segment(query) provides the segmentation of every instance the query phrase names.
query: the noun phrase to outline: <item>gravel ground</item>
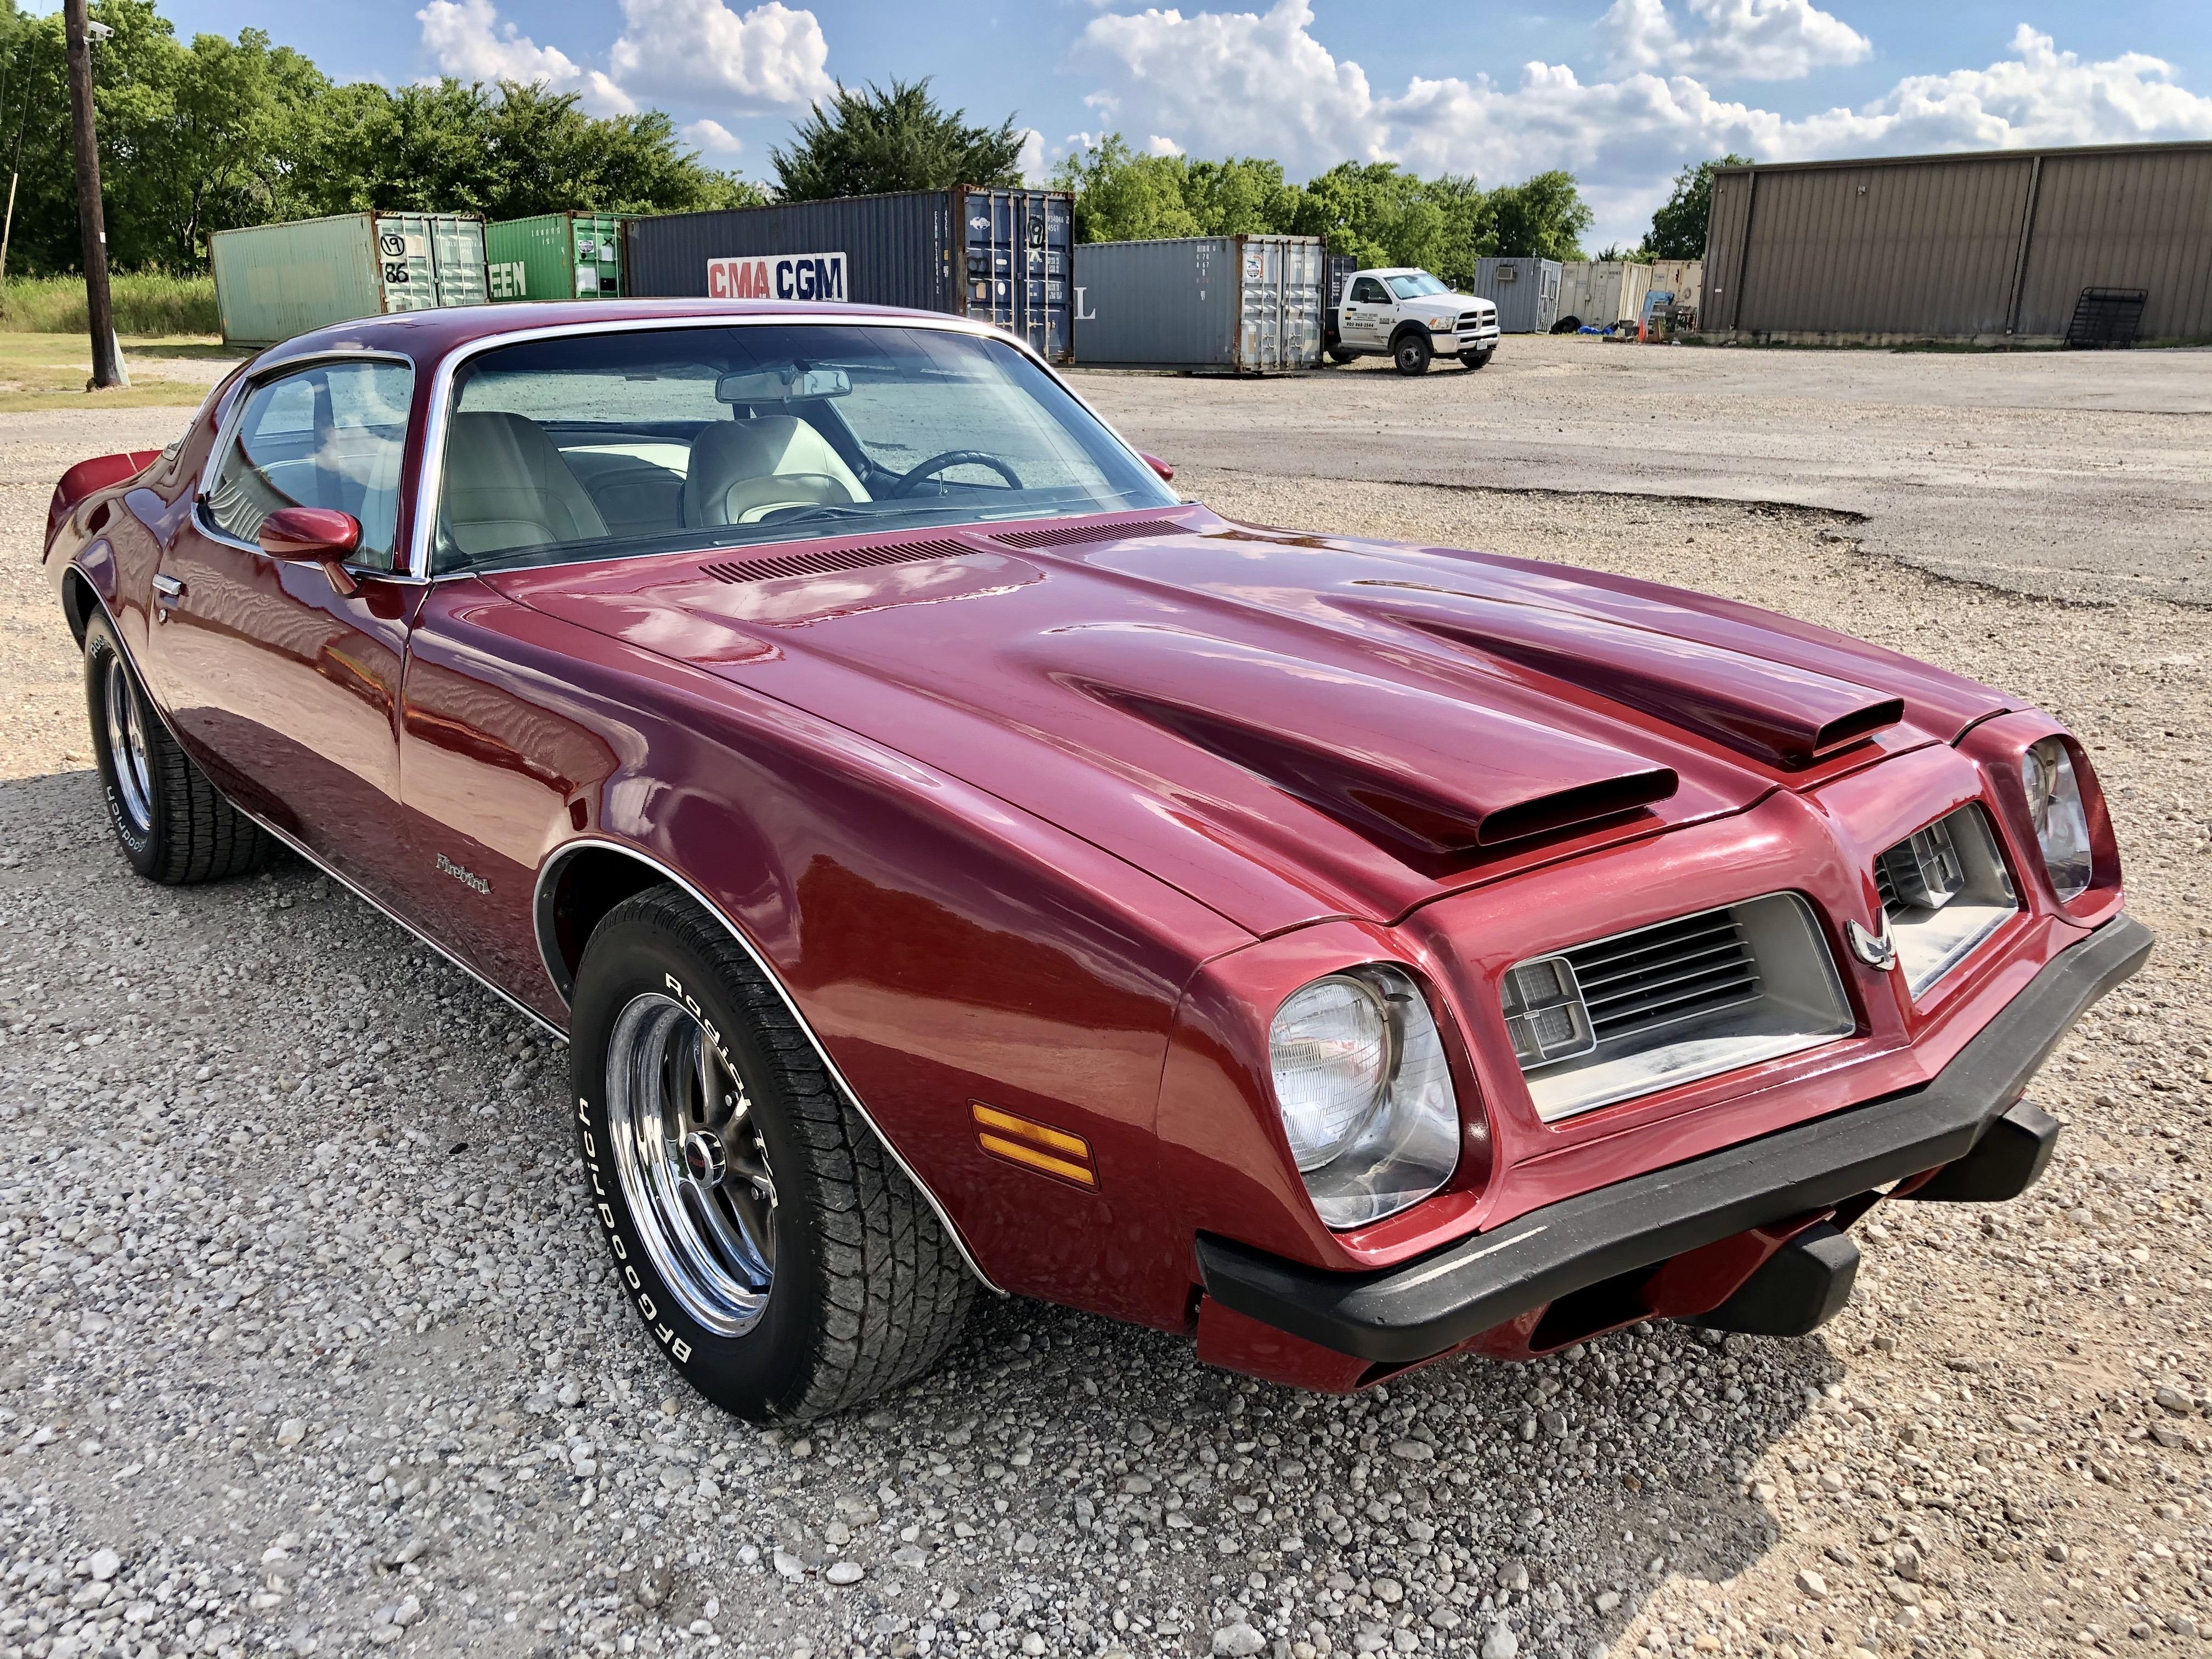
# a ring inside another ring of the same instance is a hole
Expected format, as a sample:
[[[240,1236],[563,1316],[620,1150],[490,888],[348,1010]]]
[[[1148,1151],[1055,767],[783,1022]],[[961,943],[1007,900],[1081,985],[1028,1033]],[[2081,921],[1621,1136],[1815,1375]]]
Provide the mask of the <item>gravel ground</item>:
[[[0,680],[13,709],[0,809],[0,1655],[353,1653],[878,1655],[1536,1654],[1983,1655],[2198,1652],[2212,1624],[2212,1367],[2201,1293],[2212,1288],[2197,1128],[2212,1117],[2205,909],[2212,800],[2198,763],[2212,730],[2202,613],[2137,599],[2090,611],[1947,582],[1862,552],[1840,516],[1634,497],[1518,495],[1359,484],[1333,489],[1327,526],[1476,545],[1662,576],[1811,616],[2028,692],[2085,734],[2114,798],[2137,911],[2162,934],[2154,965],[2061,1049],[2037,1094],[2072,1126],[2051,1177],[2027,1200],[1995,1209],[1904,1205],[1875,1217],[1855,1302],[1817,1337],[1780,1342],[1644,1328],[1524,1368],[1452,1362],[1350,1401],[1304,1396],[1201,1368],[1184,1341],[1031,1304],[993,1303],[941,1372],[865,1416],[780,1434],[730,1421],[682,1389],[611,1285],[567,1151],[562,1056],[489,995],[303,866],[197,890],[141,884],[111,848],[88,772],[67,640],[32,568],[44,492],[0,484]],[[1272,523],[1313,523],[1306,482],[1188,470],[1182,483],[1224,510]]]
[[[1138,443],[1174,462],[1245,469],[1264,474],[1545,490],[1570,489],[1792,503],[1863,515],[1867,545],[1937,573],[2077,601],[2153,598],[2212,605],[2212,355],[2205,351],[1954,353],[1637,347],[1576,337],[1511,336],[1480,374],[1445,367],[1410,380],[1377,358],[1300,378],[1237,382],[1102,372],[1079,372],[1076,384]]]

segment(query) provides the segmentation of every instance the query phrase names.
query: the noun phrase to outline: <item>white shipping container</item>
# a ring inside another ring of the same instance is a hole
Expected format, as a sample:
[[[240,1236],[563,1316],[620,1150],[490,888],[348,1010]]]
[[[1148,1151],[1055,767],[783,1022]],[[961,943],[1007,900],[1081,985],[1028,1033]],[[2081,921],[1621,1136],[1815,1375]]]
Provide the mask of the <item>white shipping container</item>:
[[[210,237],[210,255],[224,338],[233,345],[266,346],[324,326],[366,316],[489,302],[483,221],[481,216],[380,213],[337,216],[222,231]]]
[[[1571,318],[1580,325],[1607,327],[1620,322],[1635,322],[1640,316],[1644,295],[1656,286],[1652,265],[1626,261],[1569,262],[1563,266],[1558,317],[1562,324]]]

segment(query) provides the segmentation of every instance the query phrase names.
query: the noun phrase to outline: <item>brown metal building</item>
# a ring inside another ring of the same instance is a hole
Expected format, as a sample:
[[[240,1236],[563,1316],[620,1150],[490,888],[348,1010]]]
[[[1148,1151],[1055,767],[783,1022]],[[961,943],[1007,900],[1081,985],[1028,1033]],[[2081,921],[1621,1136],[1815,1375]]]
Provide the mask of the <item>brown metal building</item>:
[[[2063,338],[2083,289],[2094,287],[2145,290],[2141,339],[2212,341],[2212,142],[2045,149],[1728,167],[1716,175],[1706,254],[1703,332],[1723,339],[1899,342],[1932,338],[2027,343]]]

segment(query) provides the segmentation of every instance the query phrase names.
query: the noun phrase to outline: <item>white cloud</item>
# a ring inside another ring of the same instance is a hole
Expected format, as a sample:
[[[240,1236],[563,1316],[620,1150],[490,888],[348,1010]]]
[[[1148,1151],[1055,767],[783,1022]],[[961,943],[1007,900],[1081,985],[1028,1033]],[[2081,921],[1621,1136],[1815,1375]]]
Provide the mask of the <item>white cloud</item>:
[[[740,15],[720,0],[622,0],[624,29],[610,51],[608,70],[587,68],[552,46],[541,46],[500,17],[494,0],[430,0],[418,13],[422,52],[439,73],[467,81],[512,80],[578,91],[587,111],[601,115],[633,112],[647,101],[706,103],[725,112],[751,113],[801,109],[834,89],[826,69],[827,45],[814,14],[770,0]],[[704,118],[686,129],[687,139],[702,149],[733,151],[739,143],[720,122]]]
[[[623,0],[624,29],[610,51],[611,69],[616,80],[635,95],[703,100],[744,112],[797,109],[831,94],[835,85],[826,71],[827,45],[815,15],[769,0],[740,15],[721,0]]]
[[[1358,64],[1337,58],[1313,36],[1307,0],[1277,0],[1267,14],[1162,11],[1094,18],[1084,30],[1073,59],[1104,81],[1088,102],[1127,130],[1173,132],[1194,154],[1255,153],[1279,157],[1296,176],[1345,160],[1395,160],[1424,172],[1472,171],[1492,185],[1555,167],[1576,171],[1598,216],[1594,242],[1636,240],[1680,166],[1732,149],[1767,161],[1963,149],[2212,137],[2212,99],[2177,84],[2166,63],[2137,52],[2089,62],[2021,24],[2002,58],[1984,68],[1906,77],[1871,103],[1793,118],[1714,94],[1697,76],[1638,71],[1586,83],[1567,65],[1529,62],[1511,85],[1478,77],[1413,78],[1399,94],[1373,92]],[[1777,9],[1771,0],[1705,0],[1698,16],[1735,16]],[[1668,20],[1647,3],[1634,16]]]
[[[681,129],[680,137],[684,143],[700,151],[720,155],[735,154],[744,149],[741,141],[720,122],[703,118],[690,123]]]
[[[1804,0],[1686,0],[1693,27],[1683,33],[1663,0],[1617,0],[1597,26],[1609,44],[1615,71],[1666,70],[1726,78],[1780,80],[1803,78],[1817,68],[1846,65],[1863,61],[1873,51],[1872,42],[1832,15]]]
[[[1146,141],[1146,149],[1151,155],[1164,156],[1185,154],[1185,147],[1172,138],[1154,133]]]
[[[637,106],[605,73],[584,69],[556,47],[538,46],[512,23],[501,21],[492,0],[432,0],[415,15],[422,27],[421,46],[439,73],[469,82],[514,81],[580,92],[586,106],[596,114],[629,113]]]
[[[1042,187],[1047,183],[1047,166],[1043,135],[1034,127],[1024,129],[1018,164],[1024,184],[1032,188]]]

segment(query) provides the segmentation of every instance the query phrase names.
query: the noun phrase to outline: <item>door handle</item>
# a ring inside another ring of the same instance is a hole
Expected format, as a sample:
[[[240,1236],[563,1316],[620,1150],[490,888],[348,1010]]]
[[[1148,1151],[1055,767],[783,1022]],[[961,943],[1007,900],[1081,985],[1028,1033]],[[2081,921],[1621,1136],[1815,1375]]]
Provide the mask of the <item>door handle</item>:
[[[156,621],[166,621],[170,612],[183,599],[186,592],[186,585],[183,580],[167,574],[156,572],[150,579],[155,601],[155,614]]]

